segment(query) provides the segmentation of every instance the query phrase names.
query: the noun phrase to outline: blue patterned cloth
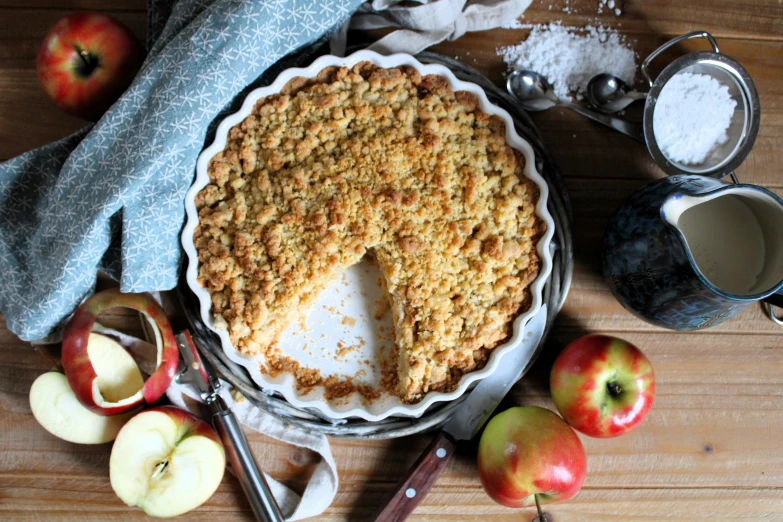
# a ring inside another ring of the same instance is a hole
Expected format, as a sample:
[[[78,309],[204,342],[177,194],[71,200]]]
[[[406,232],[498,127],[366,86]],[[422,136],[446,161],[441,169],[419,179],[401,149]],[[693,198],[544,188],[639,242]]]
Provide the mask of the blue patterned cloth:
[[[150,3],[148,39],[149,57],[130,88],[100,121],[70,137],[12,159],[0,165],[0,307],[9,329],[26,341],[46,337],[93,289],[99,267],[117,278],[125,292],[165,290],[176,286],[181,253],[179,235],[184,217],[183,197],[193,179],[196,160],[204,145],[208,127],[239,93],[282,57],[339,27],[362,1],[358,0],[157,0]]]

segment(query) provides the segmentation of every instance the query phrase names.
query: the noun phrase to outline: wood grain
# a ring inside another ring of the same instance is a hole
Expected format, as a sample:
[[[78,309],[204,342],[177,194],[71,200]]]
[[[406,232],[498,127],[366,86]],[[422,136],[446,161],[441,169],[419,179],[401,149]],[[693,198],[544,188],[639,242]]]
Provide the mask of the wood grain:
[[[502,405],[535,404],[553,409],[548,388],[548,372],[557,353],[570,341],[589,331],[624,337],[644,349],[655,367],[658,391],[651,417],[636,431],[614,440],[583,439],[588,455],[588,477],[582,492],[572,501],[545,507],[555,521],[626,522],[783,519],[783,339],[780,328],[767,319],[761,305],[752,305],[735,318],[707,331],[684,334],[665,331],[634,318],[613,297],[602,279],[599,248],[605,225],[624,198],[639,186],[662,175],[640,145],[566,111],[554,110],[532,115],[566,177],[575,212],[575,272],[572,290],[540,359]],[[783,4],[777,0],[637,0],[620,2],[624,15],[596,15],[597,0],[569,0],[570,14],[563,13],[565,0],[534,1],[522,21],[535,24],[561,19],[566,25],[605,24],[628,34],[638,55],[644,56],[672,36],[696,29],[710,30],[719,40],[723,51],[741,62],[754,78],[761,97],[762,123],[756,148],[737,172],[742,181],[762,184],[783,196]],[[40,428],[30,414],[27,394],[34,379],[52,365],[11,333],[0,319],[0,520],[71,521],[151,520],[139,510],[122,505],[107,481],[110,446],[84,447],[60,441]],[[0,0],[0,160],[72,133],[85,124],[60,112],[44,97],[35,77],[34,58],[41,39],[57,18],[79,9],[97,9],[112,13],[143,37],[146,0]],[[332,506],[318,521],[366,520],[431,440],[431,434],[390,441],[331,441],[340,476],[340,489]],[[438,482],[409,520],[443,522],[532,520],[533,510],[514,511],[494,504],[482,491],[475,473],[476,440],[460,446]],[[481,70],[496,82],[501,82],[505,66],[495,50],[500,46],[516,44],[527,35],[527,30],[497,30],[487,33],[473,33],[434,48]],[[288,446],[253,432],[248,440],[263,469],[301,493],[318,459],[314,454]],[[217,493],[186,520],[252,520],[251,512],[235,479],[227,474]],[[135,312],[114,309],[100,318],[106,325],[141,335]],[[663,57],[662,63],[701,45],[692,41]]]
[[[534,2],[525,14],[524,23],[547,23],[553,20],[562,20],[564,25],[581,26],[599,23],[620,29],[624,34],[655,34],[673,36],[699,29],[711,31],[717,36],[744,39],[780,39],[783,35],[783,6],[776,0],[720,0],[716,1],[704,0],[673,1],[669,0],[618,0],[614,3],[622,9],[622,16],[617,17],[604,7],[602,15],[597,15],[598,0],[548,0],[544,2]],[[562,12],[566,7],[570,8],[570,13]]]
[[[556,522],[657,522],[669,520],[680,522],[744,520],[757,522],[763,520],[780,520],[769,516],[779,512],[783,497],[783,491],[776,489],[736,489],[694,488],[660,489],[606,489],[585,487],[577,498],[566,503],[543,506]],[[75,520],[87,522],[153,521],[138,510],[117,506],[112,492],[101,489],[97,482],[87,480],[55,482],[23,479],[11,484],[0,481],[0,488],[4,493],[2,514],[12,521]],[[445,486],[433,491],[408,520],[435,522],[471,522],[532,521],[534,510],[514,510],[491,503],[481,489],[458,486]],[[316,519],[320,522],[365,521],[383,493],[374,487],[367,488],[356,484],[341,484],[341,489],[331,507]],[[234,492],[221,487],[208,504],[189,514],[183,520],[211,522],[217,517],[227,522],[252,520],[248,509],[238,504]]]
[[[102,0],[0,0],[0,8],[9,11],[12,9],[29,9],[34,8],[44,10],[70,11],[71,10],[98,10],[105,13],[113,13],[121,11],[129,11],[141,13],[145,13],[147,6],[147,0],[113,0],[109,2]]]
[[[554,109],[532,115],[561,170],[570,178],[606,179],[610,178],[648,180],[660,177],[662,173],[640,144],[564,109]],[[35,45],[30,49],[18,48],[14,41],[0,38],[0,161],[74,132],[86,123],[57,111],[38,86],[34,68]],[[783,42],[727,40],[722,49],[746,66],[758,87],[762,109],[762,122],[754,150],[737,171],[742,182],[783,186],[783,158],[779,153],[783,132],[783,71],[778,64],[783,63]],[[495,53],[495,47],[519,43],[526,31],[497,31],[498,36],[487,46],[486,37],[478,33],[469,34],[445,47],[436,46],[435,50],[458,57],[485,73],[497,83],[501,83],[506,64]],[[667,39],[656,35],[639,35],[635,48],[644,56]],[[698,50],[698,43],[692,43],[682,50]],[[46,26],[42,26],[36,42],[45,34]],[[668,59],[676,57],[677,53],[668,53]],[[598,147],[603,154],[593,153]],[[143,25],[140,17],[136,25]]]

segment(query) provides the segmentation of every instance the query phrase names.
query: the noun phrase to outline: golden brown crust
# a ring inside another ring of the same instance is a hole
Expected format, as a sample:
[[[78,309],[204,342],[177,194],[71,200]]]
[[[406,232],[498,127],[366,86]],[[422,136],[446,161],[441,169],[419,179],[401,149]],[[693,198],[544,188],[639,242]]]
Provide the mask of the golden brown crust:
[[[385,70],[365,61],[351,68],[329,68],[314,79],[293,79],[281,93],[258,100],[251,115],[230,131],[225,149],[214,156],[208,169],[211,182],[195,198],[200,221],[193,236],[199,258],[199,282],[210,292],[215,319],[224,321],[234,346],[245,353],[272,353],[275,340],[347,266],[357,263],[369,248],[377,259],[390,299],[398,350],[399,394],[405,401],[415,401],[430,390],[451,388],[462,374],[483,366],[490,350],[508,336],[510,322],[530,300],[528,286],[538,274],[539,261],[534,248],[542,226],[533,213],[539,191],[522,173],[525,158],[506,143],[504,120],[479,111],[477,98],[469,92],[453,92],[443,76],[426,75],[408,66]]]

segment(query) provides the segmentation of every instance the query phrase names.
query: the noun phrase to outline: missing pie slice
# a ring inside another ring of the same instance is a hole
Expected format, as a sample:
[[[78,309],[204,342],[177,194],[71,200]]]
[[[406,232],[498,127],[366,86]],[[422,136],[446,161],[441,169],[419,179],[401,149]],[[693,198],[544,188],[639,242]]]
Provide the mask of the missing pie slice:
[[[544,225],[533,213],[538,196],[536,185],[523,176],[524,156],[506,143],[504,121],[480,111],[473,93],[452,91],[444,77],[433,75],[423,76],[410,66],[385,69],[363,61],[352,68],[327,68],[314,79],[294,78],[281,93],[258,100],[250,116],[230,130],[224,150],[213,157],[208,169],[210,182],[196,197],[200,223],[193,234],[199,261],[199,282],[211,295],[213,316],[228,330],[233,346],[248,354],[268,353],[284,330],[308,310],[322,289],[370,251],[377,259],[391,306],[397,348],[398,394],[405,402],[416,402],[429,391],[451,389],[463,374],[484,366],[490,350],[509,336],[512,318],[530,305],[529,285],[538,274],[539,260],[534,249]]]

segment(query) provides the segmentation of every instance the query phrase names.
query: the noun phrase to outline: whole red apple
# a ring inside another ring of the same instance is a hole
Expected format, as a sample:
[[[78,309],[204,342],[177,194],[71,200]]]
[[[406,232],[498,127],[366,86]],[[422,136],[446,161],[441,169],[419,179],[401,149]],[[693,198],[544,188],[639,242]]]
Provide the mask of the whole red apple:
[[[584,481],[586,473],[586,455],[577,434],[554,412],[538,407],[513,407],[497,415],[488,423],[480,440],[478,455],[478,470],[483,487],[490,497],[500,504],[514,508],[535,506],[537,496],[541,503],[550,503],[570,499],[578,493]]]
[[[602,438],[613,437],[626,433],[641,423],[647,415],[653,403],[655,391],[655,382],[653,368],[646,356],[635,346],[621,339],[603,335],[593,334],[577,339],[568,345],[555,361],[550,376],[551,393],[558,410],[566,421],[577,430],[590,436]]]
[[[36,66],[39,80],[46,93],[63,110],[77,117],[95,121],[114,103],[129,86],[144,60],[145,52],[141,43],[127,27],[114,18],[97,13],[81,12],[64,17],[53,26],[44,39],[37,55]]]

